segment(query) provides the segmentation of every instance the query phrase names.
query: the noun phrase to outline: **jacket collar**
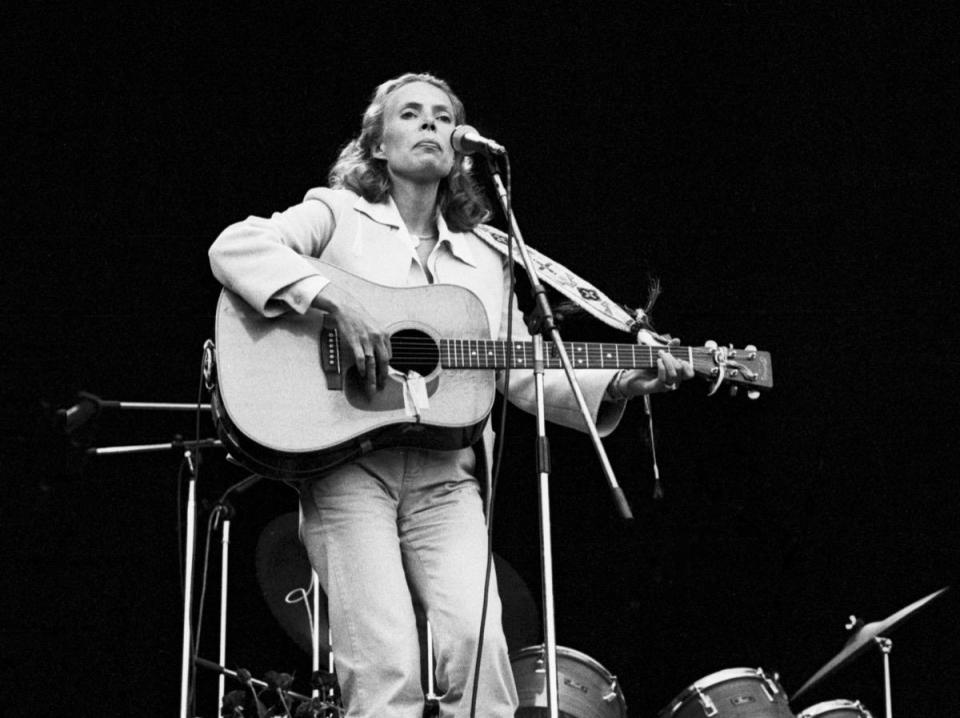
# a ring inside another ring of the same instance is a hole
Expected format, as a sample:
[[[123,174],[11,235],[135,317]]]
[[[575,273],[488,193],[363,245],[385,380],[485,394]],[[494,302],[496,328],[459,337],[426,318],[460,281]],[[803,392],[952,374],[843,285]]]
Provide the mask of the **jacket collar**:
[[[395,228],[408,235],[407,231],[393,198],[388,195],[385,202],[374,203],[368,202],[364,197],[359,196],[353,206],[355,210],[365,215],[377,223]],[[476,266],[476,261],[472,250],[465,234],[451,231],[440,212],[437,216],[438,238],[438,244],[447,244],[452,254],[460,260],[472,266]]]

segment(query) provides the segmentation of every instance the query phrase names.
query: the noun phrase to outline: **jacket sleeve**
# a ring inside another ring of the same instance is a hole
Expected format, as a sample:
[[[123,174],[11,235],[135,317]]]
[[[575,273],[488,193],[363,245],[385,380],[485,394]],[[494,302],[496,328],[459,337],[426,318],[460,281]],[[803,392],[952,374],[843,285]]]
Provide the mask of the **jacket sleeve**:
[[[236,293],[265,316],[277,316],[293,308],[301,310],[308,307],[313,297],[304,295],[311,292],[315,295],[326,283],[315,266],[303,258],[320,256],[334,229],[336,220],[336,192],[322,187],[308,192],[303,202],[267,218],[251,216],[224,229],[209,249],[208,256],[214,276],[227,288]]]

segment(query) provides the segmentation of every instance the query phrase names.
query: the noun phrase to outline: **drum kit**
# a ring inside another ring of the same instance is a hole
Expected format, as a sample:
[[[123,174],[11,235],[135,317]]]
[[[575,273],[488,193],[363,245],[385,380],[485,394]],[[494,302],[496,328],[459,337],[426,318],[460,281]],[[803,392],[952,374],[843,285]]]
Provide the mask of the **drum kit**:
[[[854,631],[841,651],[813,675],[801,688],[788,698],[779,682],[779,676],[766,674],[762,669],[740,668],[724,670],[710,675],[692,684],[659,713],[658,718],[794,718],[788,704],[872,646],[876,646],[883,653],[885,673],[886,718],[892,718],[889,659],[892,643],[887,635],[907,618],[948,589],[943,588],[911,604],[881,621],[865,624],[852,617],[847,629]],[[795,718],[874,718],[873,714],[858,700],[837,699],[818,703],[802,710]]]
[[[852,617],[847,629],[854,631],[843,648],[789,698],[779,681],[779,676],[759,668],[740,667],[721,670],[698,680],[682,691],[658,713],[658,718],[873,718],[873,714],[859,701],[844,699],[830,700],[806,707],[798,715],[791,712],[790,703],[827,677],[874,645],[884,654],[888,718],[893,718],[889,697],[889,658],[891,643],[887,635],[914,613],[948,589],[944,587],[880,621],[864,624]],[[257,546],[257,578],[268,607],[292,640],[308,653],[311,649],[311,627],[307,599],[314,586],[308,558],[297,536],[297,513],[289,513],[272,520],[262,532]],[[538,611],[524,581],[506,561],[494,555],[503,609],[503,619],[520,706],[517,718],[532,718],[549,715],[544,645],[532,645],[538,634]],[[557,646],[558,705],[561,718],[627,718],[626,700],[617,677],[590,656],[567,647]],[[327,634],[322,609],[317,616],[321,635]],[[321,650],[329,656],[332,647],[321,640]]]

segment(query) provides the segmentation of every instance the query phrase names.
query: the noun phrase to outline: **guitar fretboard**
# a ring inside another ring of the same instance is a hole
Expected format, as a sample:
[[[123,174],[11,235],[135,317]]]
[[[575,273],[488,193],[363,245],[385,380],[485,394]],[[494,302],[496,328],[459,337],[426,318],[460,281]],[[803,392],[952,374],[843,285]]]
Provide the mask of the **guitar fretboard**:
[[[478,368],[482,369],[525,368],[532,367],[534,362],[533,344],[529,342],[507,342],[496,340],[447,339],[439,342],[441,364],[448,368]],[[665,349],[678,358],[693,363],[696,353],[693,347],[672,346],[668,348],[652,346],[611,343],[579,342],[565,342],[564,346],[574,368],[589,369],[622,368],[651,368],[656,366],[659,351]],[[544,347],[545,365],[549,368],[561,368],[562,364],[554,346],[549,344]]]

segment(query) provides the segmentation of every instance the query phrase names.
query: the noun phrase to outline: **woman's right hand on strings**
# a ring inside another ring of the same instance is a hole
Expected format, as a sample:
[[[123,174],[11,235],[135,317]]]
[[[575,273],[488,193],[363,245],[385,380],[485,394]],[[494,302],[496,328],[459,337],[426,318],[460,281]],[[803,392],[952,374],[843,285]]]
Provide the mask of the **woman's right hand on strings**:
[[[340,346],[352,353],[358,373],[364,381],[365,390],[369,397],[384,386],[388,374],[391,351],[389,337],[357,298],[349,292],[331,282],[326,285],[314,298],[312,306],[327,312],[329,317],[335,322],[339,333]]]

